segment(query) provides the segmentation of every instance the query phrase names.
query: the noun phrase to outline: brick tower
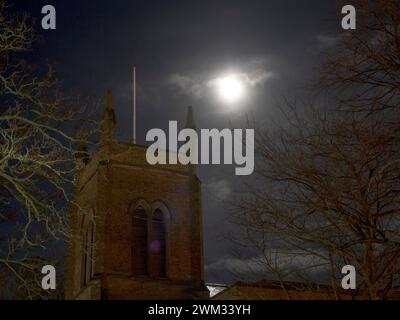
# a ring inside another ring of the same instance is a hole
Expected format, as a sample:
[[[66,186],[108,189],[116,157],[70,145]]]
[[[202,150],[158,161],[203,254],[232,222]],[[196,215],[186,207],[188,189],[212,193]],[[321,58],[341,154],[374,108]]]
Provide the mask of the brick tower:
[[[71,238],[68,249],[68,265],[66,279],[66,299],[203,299],[209,296],[204,284],[203,240],[202,227],[201,184],[192,166],[174,165],[149,165],[146,160],[146,147],[132,144],[117,143],[115,139],[115,116],[112,104],[112,93],[108,92],[101,127],[102,135],[98,152],[89,158],[83,145],[77,154],[76,197],[70,211]],[[194,126],[189,110],[190,126]]]

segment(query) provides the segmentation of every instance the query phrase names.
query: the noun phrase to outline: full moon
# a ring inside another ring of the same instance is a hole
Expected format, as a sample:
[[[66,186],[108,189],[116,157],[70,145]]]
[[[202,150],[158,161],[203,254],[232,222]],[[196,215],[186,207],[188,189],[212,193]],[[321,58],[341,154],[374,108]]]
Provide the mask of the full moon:
[[[244,85],[239,76],[234,75],[230,75],[218,79],[216,85],[217,91],[219,95],[222,100],[229,103],[233,103],[239,101],[243,97],[244,91]]]

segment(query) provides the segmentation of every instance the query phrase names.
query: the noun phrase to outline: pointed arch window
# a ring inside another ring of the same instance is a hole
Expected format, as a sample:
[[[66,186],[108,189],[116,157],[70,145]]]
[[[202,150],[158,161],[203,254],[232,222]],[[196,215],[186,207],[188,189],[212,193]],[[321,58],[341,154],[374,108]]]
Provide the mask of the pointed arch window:
[[[132,228],[133,232],[132,251],[132,263],[133,275],[144,276],[148,274],[148,253],[147,249],[148,245],[148,233],[147,214],[145,208],[139,207],[134,211],[133,220],[133,224]]]
[[[153,214],[152,217],[150,244],[149,245],[150,275],[155,278],[162,278],[166,277],[166,227],[164,218],[163,213],[160,209],[156,209]]]

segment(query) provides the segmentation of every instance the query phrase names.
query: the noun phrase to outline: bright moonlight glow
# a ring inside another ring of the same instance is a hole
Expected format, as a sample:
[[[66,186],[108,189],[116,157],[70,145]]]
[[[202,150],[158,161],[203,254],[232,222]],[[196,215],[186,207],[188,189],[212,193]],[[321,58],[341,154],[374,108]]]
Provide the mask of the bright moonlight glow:
[[[219,95],[223,101],[230,103],[232,103],[236,102],[242,98],[244,93],[244,85],[240,78],[234,75],[230,75],[225,77],[217,79],[216,87],[219,94]]]

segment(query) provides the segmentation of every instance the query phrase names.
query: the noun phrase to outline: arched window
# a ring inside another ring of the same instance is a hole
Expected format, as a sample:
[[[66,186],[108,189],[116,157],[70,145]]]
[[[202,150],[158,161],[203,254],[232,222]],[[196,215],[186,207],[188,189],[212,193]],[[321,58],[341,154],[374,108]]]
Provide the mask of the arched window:
[[[149,247],[150,269],[150,276],[157,278],[162,278],[166,277],[166,236],[165,223],[161,209],[156,209],[152,216],[152,221],[150,243]]]
[[[147,247],[148,241],[147,239],[148,235],[147,216],[146,212],[142,207],[138,207],[135,211],[133,217],[133,226],[132,230],[133,234],[132,249],[132,267],[134,275],[148,275],[147,253],[148,255]]]

